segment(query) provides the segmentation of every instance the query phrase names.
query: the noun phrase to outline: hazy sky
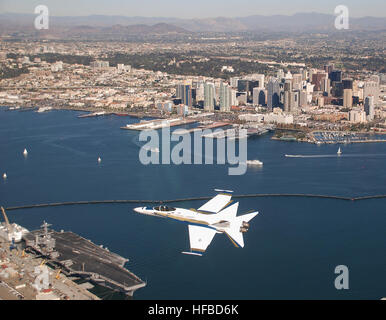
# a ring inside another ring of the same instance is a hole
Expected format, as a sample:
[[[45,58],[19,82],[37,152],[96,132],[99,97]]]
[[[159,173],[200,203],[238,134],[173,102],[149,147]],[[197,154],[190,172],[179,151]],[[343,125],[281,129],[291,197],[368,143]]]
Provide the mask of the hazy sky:
[[[163,17],[196,18],[216,17],[220,16],[229,17],[245,16],[257,14],[266,15],[281,14],[290,15],[299,12],[316,12],[334,14],[334,8],[338,5],[346,5],[349,9],[350,15],[354,17],[369,16],[386,17],[386,0],[315,0],[262,0],[192,0],[188,1],[184,0],[75,0],[0,0],[0,13],[10,12],[23,13],[34,13],[34,7],[42,3],[49,8],[50,14],[54,16],[103,14],[104,15],[142,16],[151,17]]]

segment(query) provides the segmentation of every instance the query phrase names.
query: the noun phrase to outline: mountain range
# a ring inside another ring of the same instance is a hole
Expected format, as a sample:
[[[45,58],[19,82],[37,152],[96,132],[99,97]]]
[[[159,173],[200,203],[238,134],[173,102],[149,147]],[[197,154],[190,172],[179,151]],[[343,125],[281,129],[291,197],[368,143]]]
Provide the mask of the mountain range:
[[[107,32],[121,33],[122,32],[133,33],[137,32],[146,34],[157,33],[179,33],[202,32],[233,32],[248,31],[257,32],[262,31],[285,32],[324,31],[334,30],[334,22],[337,16],[320,13],[298,13],[293,15],[274,15],[270,16],[258,15],[253,15],[245,17],[237,17],[233,18],[225,17],[194,19],[187,19],[160,17],[139,17],[96,15],[82,16],[52,16],[49,21],[50,25],[50,29],[65,29],[82,28],[83,31],[90,27],[100,31],[102,27]],[[37,15],[29,14],[4,13],[0,15],[0,28],[4,31],[16,31],[34,29],[34,21]],[[386,17],[363,17],[359,18],[350,18],[349,23],[350,30],[386,30]]]

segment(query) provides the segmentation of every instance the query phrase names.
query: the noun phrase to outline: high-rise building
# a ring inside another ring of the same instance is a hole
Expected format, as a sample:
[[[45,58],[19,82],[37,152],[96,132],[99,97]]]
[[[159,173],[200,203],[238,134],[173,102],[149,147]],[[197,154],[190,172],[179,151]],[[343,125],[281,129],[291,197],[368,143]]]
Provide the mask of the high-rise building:
[[[302,88],[302,74],[298,73],[299,74],[294,74],[292,80],[292,88],[295,90],[301,90]]]
[[[352,91],[353,93],[352,89],[344,89],[343,102],[343,107],[348,108],[352,108],[353,100],[352,95],[353,97]]]
[[[292,90],[292,81],[288,79],[286,81],[285,79],[283,90],[284,88],[283,99],[283,107],[285,112],[290,112],[290,107],[291,99],[290,94]]]
[[[353,89],[353,79],[343,79],[342,81],[343,85],[343,89]]]
[[[324,66],[324,71],[329,74],[334,70],[334,64],[329,64]]]
[[[230,86],[233,88],[238,88],[238,84],[239,78],[237,77],[231,77],[230,80]]]
[[[248,94],[249,90],[249,80],[241,79],[239,80],[238,81],[238,87],[237,85],[238,92],[247,92]]]
[[[278,80],[275,78],[271,78],[268,83],[267,86],[267,92],[268,90],[267,97],[267,105],[269,110],[272,111],[273,108],[281,106],[280,105],[280,86]]]
[[[199,82],[197,85],[196,92],[196,101],[204,101],[204,84],[203,82]]]
[[[182,100],[183,104],[188,106],[190,109],[192,106],[192,90],[190,85],[185,85],[184,90],[183,98]]]
[[[204,109],[208,111],[214,111],[215,105],[215,87],[213,83],[205,83],[204,86]]]
[[[237,104],[237,100],[236,95],[237,91],[234,89],[230,88],[230,105],[232,106],[236,106]]]
[[[302,73],[302,80],[307,81],[309,78],[309,73],[307,69],[303,69],[301,73]]]
[[[290,107],[289,112],[292,113],[297,113],[299,109],[299,105],[300,95],[299,91],[291,91],[290,94]]]
[[[256,105],[265,105],[265,92],[264,88],[254,88],[253,91],[253,104]]]
[[[257,81],[258,81],[259,85],[258,83],[258,87],[263,88],[264,88],[264,84],[265,76],[264,74],[253,74],[253,79]]]
[[[307,92],[304,90],[302,90],[301,92],[300,90],[299,106],[301,108],[307,106],[308,103],[307,98]]]
[[[328,90],[328,83],[327,85],[328,74],[324,72],[318,72],[312,74],[312,79],[311,83],[315,85],[314,90],[315,91],[320,91],[327,92]]]
[[[222,81],[220,84],[220,95],[219,93],[220,99],[220,111],[225,112],[226,112],[230,111],[231,101],[231,92],[229,87],[228,84],[224,84]]]
[[[364,110],[366,114],[367,120],[370,121],[374,120],[374,113],[375,115],[374,106],[374,96],[367,96],[364,101]]]
[[[343,97],[343,83],[341,82],[334,82],[336,81],[332,82],[332,95],[337,98],[339,98]]]
[[[186,105],[190,108],[191,108],[193,103],[192,100],[192,90],[191,85],[179,84],[176,89],[176,97],[177,99],[181,99],[181,102],[185,105]]]
[[[333,70],[333,71],[329,73],[329,77],[332,83],[334,81],[337,82],[341,82],[342,80],[342,71],[340,70]]]

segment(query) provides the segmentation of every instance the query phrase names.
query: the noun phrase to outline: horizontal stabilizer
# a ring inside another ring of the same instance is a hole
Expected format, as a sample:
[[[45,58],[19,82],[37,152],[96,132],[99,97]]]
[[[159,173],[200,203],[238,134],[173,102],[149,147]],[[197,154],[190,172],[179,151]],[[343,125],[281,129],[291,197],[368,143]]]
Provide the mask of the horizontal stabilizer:
[[[240,230],[244,221],[245,222],[247,223],[255,217],[258,213],[257,211],[251,213],[236,217],[234,220],[232,220],[229,228],[226,228],[225,232],[232,242],[236,247],[244,247],[244,243],[243,234]]]
[[[250,213],[237,217],[237,221],[238,220],[242,222],[248,222],[254,218],[259,212],[257,211],[255,212]]]
[[[240,225],[236,224],[232,225],[231,226],[226,232],[227,236],[229,237],[231,241],[236,247],[240,247],[243,248],[244,246],[244,241],[242,232],[240,232]]]

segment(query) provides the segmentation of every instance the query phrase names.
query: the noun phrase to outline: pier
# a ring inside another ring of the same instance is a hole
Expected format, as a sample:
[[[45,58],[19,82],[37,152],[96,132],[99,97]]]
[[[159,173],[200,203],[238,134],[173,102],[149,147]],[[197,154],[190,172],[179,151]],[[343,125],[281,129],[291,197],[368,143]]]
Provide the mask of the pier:
[[[185,131],[184,132],[186,133],[190,133],[198,131],[203,131],[207,129],[213,129],[222,127],[227,126],[231,125],[230,124],[229,122],[214,122],[210,124],[203,124],[198,126],[194,128],[188,129]],[[177,130],[173,131],[173,134],[180,134],[182,133]]]
[[[83,118],[96,117],[105,115],[109,115],[113,113],[109,113],[104,111],[99,111],[101,112],[95,112],[83,115],[79,115],[78,118]]]
[[[121,128],[121,129],[128,130],[134,130],[138,131],[147,130],[155,130],[160,129],[166,127],[171,127],[185,125],[194,123],[199,121],[195,119],[188,119],[176,118],[174,119],[159,119],[143,121],[133,124],[127,124],[126,126],[122,127]]]

